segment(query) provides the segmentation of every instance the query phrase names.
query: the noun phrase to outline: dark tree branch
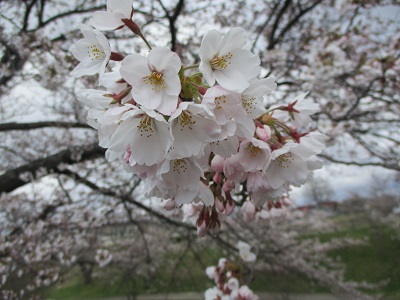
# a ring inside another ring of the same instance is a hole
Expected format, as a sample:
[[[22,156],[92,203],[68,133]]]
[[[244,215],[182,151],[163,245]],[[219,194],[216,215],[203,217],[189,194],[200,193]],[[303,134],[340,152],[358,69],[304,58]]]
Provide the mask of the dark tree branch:
[[[179,0],[179,1],[175,7],[173,15],[170,15],[170,13],[163,4],[161,0],[158,1],[164,11],[169,22],[169,26],[171,37],[171,49],[172,51],[176,51],[176,46],[177,40],[176,36],[177,34],[177,30],[175,24],[175,23],[181,12],[184,6],[184,0]]]
[[[276,2],[274,6],[271,11],[272,12],[267,15],[269,15],[268,17],[262,25],[258,27],[257,34],[257,35],[252,46],[252,51],[254,50],[257,43],[261,35],[269,23],[272,19],[274,15],[275,10],[276,10],[279,5],[279,2]]]
[[[282,40],[285,35],[300,19],[303,16],[308,12],[310,11],[323,1],[324,0],[319,0],[305,9],[300,10],[300,11],[284,28],[279,34],[277,38],[274,40],[272,44],[269,44],[269,48],[271,46],[273,47],[271,49]]]
[[[40,28],[42,28],[51,23],[59,19],[72,15],[77,14],[81,14],[88,13],[94,11],[100,11],[105,9],[105,5],[101,5],[101,6],[92,7],[87,9],[77,10],[73,10],[61,13],[57,15],[51,17],[45,21],[39,23],[37,27],[33,29],[29,30],[29,32],[35,31]]]
[[[11,192],[27,183],[27,181],[21,178],[25,174],[31,174],[33,179],[37,179],[42,177],[53,171],[61,164],[73,164],[96,158],[104,155],[105,151],[96,144],[85,147],[77,147],[64,150],[56,154],[40,159],[31,162],[27,164],[8,171],[1,175],[0,176],[0,192]]]
[[[37,0],[33,0],[28,4],[26,4],[26,10],[24,16],[22,31],[26,31],[29,25],[29,19],[33,6],[36,4]]]
[[[353,161],[344,161],[337,159],[334,158],[327,155],[321,154],[318,155],[318,156],[331,162],[340,164],[349,165],[362,166],[360,167],[367,166],[376,166],[385,168],[393,170],[400,171],[400,167],[397,165],[391,164],[387,164],[383,162],[365,162],[365,163]]]
[[[281,19],[286,10],[288,9],[291,3],[291,0],[286,0],[283,6],[280,10],[277,16],[273,25],[273,27],[269,37],[268,50],[272,50],[276,44],[275,37],[275,35],[279,25]]]
[[[166,223],[175,227],[187,229],[192,231],[196,231],[196,227],[171,219],[136,200],[134,198],[131,194],[122,194],[117,191],[110,189],[103,188],[97,185],[93,182],[83,177],[78,174],[66,169],[63,170],[55,169],[55,172],[66,175],[80,183],[85,185],[90,188],[104,195],[121,199],[121,201],[130,203],[143,210],[153,216]],[[228,242],[223,239],[219,236],[214,236],[209,233],[207,234],[214,239],[219,243],[228,249],[236,251],[238,250]]]
[[[56,121],[42,121],[44,122],[26,123],[18,123],[14,122],[8,123],[0,123],[0,133],[1,131],[22,130],[27,130],[43,128],[49,127],[64,128],[93,128],[88,125],[83,123],[62,122]]]
[[[191,229],[196,230],[193,226],[176,221],[167,217],[136,200],[130,195],[122,195],[118,192],[113,190],[100,187],[93,182],[83,177],[78,174],[66,169],[65,170],[55,169],[55,172],[66,175],[72,178],[78,182],[85,185],[90,188],[104,195],[118,198],[125,202],[130,203],[163,221],[171,225],[178,227],[183,227],[187,229]]]
[[[2,72],[3,73],[0,77],[0,86],[5,85],[22,69],[25,63],[26,58],[22,57],[16,47],[7,41],[0,39],[0,43],[5,47],[3,54],[0,61],[1,65],[7,70]]]

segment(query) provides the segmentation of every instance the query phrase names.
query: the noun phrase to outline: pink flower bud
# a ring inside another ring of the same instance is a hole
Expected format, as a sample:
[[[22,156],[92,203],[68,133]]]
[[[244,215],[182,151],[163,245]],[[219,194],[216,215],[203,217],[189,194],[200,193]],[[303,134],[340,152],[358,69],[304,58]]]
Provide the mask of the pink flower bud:
[[[163,208],[168,211],[175,209],[176,205],[176,201],[175,203],[174,199],[171,199],[167,200],[167,201],[163,203]]]
[[[131,150],[129,145],[128,148],[125,153],[123,159],[125,162],[125,163],[129,164],[129,162],[131,155]]]
[[[223,204],[223,200],[222,196],[219,196],[215,198],[215,205],[218,211],[221,213],[225,211],[225,208]]]
[[[197,227],[197,236],[200,237],[204,237],[205,235],[206,229],[206,225],[204,221],[200,226]]]
[[[220,183],[222,182],[222,178],[220,173],[218,172],[217,171],[213,177],[213,181],[216,183]]]
[[[256,130],[256,134],[259,139],[263,141],[268,142],[271,136],[271,130],[269,126],[265,125],[261,126],[263,127],[257,127]]]
[[[233,211],[235,207],[235,202],[231,199],[227,201],[225,207],[225,211],[227,215],[230,215]]]
[[[225,181],[222,188],[225,193],[230,193],[235,187],[235,183],[231,181],[227,180],[228,181]]]
[[[212,160],[211,165],[211,169],[216,172],[220,172],[219,173],[223,172],[224,163],[226,159],[218,155],[215,155],[213,159]]]
[[[256,209],[253,203],[249,201],[246,201],[243,205],[241,209],[241,211],[243,215],[243,219],[247,222],[249,222],[254,221],[256,212]]]

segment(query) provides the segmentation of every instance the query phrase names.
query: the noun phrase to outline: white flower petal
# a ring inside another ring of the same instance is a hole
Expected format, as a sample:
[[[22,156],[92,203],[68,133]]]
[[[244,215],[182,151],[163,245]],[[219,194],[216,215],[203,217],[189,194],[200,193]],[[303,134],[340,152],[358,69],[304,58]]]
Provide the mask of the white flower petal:
[[[131,54],[122,59],[120,71],[121,75],[129,84],[133,85],[137,81],[143,81],[143,78],[151,73],[151,71],[148,66],[146,58],[138,54]]]
[[[201,47],[200,45],[199,55],[203,62],[204,59],[204,63],[209,63],[209,60],[213,59],[219,52],[221,48],[222,37],[220,33],[216,30],[211,30],[205,34],[202,40]]]
[[[168,67],[172,67],[175,72],[175,74],[177,74],[181,68],[181,61],[179,57],[176,53],[171,51],[169,48],[165,47],[154,47],[150,52],[148,55],[147,59],[151,69],[162,73]]]
[[[132,4],[133,4],[132,0],[108,0],[107,3],[107,10],[113,12],[118,12],[123,14],[125,18],[131,19],[130,18],[130,16],[133,9]]]
[[[247,37],[246,33],[243,28],[238,27],[234,27],[236,28],[232,28],[224,35],[223,40],[224,47],[220,50],[221,55],[225,54],[233,49],[238,48],[242,48],[246,45],[247,41]]]
[[[125,18],[126,17],[122,14],[117,12],[105,12],[99,11],[101,12],[95,12],[90,20],[91,25],[96,28],[100,30],[108,31],[109,30],[114,30],[117,28],[125,25],[121,20],[121,18]]]
[[[260,60],[258,56],[245,49],[240,49],[239,48],[231,50],[232,58],[230,61],[232,63],[224,70],[233,70],[240,71],[243,75],[247,82],[254,78],[259,74],[261,69],[260,66]]]
[[[227,69],[223,70],[217,70],[214,72],[216,80],[222,87],[228,90],[240,93],[244,91],[249,85],[248,81],[246,79],[241,72],[234,70],[230,70]]]

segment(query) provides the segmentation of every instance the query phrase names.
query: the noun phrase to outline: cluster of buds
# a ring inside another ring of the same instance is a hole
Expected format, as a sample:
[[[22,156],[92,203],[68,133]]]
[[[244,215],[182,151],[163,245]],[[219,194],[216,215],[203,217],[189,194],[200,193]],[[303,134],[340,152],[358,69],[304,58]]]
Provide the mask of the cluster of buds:
[[[88,123],[99,131],[99,146],[107,148],[106,157],[109,161],[120,160],[126,170],[135,173],[143,182],[143,192],[148,197],[158,197],[169,201],[169,206],[179,207],[184,204],[200,203],[203,207],[196,222],[200,235],[209,229],[215,232],[219,230],[221,216],[230,214],[237,204],[236,193],[245,191],[246,197],[257,206],[282,196],[290,186],[304,184],[310,171],[321,167],[321,161],[315,157],[324,149],[324,134],[304,131],[311,122],[310,115],[318,111],[319,105],[302,95],[287,104],[276,105],[266,109],[266,97],[277,88],[273,77],[258,79],[261,59],[250,51],[251,42],[243,28],[233,28],[223,34],[215,30],[208,31],[204,36],[198,52],[200,59],[199,64],[185,66],[178,55],[166,47],[152,47],[133,18],[132,0],[117,1],[107,0],[107,12],[96,12],[91,20],[92,27],[82,25],[83,38],[73,46],[72,53],[81,63],[70,73],[77,77],[98,73],[102,90],[87,90],[78,99],[89,107]],[[136,53],[125,55],[111,51],[110,43],[100,30],[120,30],[125,27],[143,40],[149,50],[146,57]],[[112,72],[106,69],[113,63]]]
[[[206,268],[206,273],[208,277],[214,281],[215,286],[206,290],[205,295],[205,300],[257,300],[260,298],[246,285],[240,283],[243,281],[243,276],[240,265],[228,260],[224,258],[220,258],[217,266],[211,266]],[[238,247],[239,247],[240,255],[245,262],[254,261],[256,258],[254,254],[249,252],[250,246],[243,242],[239,242]],[[250,258],[247,256],[243,256],[243,253],[247,255],[251,254],[255,257],[251,257],[250,260],[244,258]]]

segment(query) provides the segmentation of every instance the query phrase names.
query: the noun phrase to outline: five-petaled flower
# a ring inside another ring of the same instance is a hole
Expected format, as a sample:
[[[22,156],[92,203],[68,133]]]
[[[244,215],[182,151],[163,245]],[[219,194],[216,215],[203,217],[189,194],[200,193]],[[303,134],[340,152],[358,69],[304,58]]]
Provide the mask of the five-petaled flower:
[[[154,109],[165,115],[170,115],[176,110],[178,102],[178,96],[181,90],[181,85],[178,73],[181,68],[181,62],[179,56],[168,48],[164,47],[156,47],[151,50],[146,58],[138,54],[132,54],[127,56],[122,62],[120,72],[122,76],[132,87],[132,96],[136,103],[148,109]]]
[[[99,73],[101,79],[105,71],[105,69],[110,59],[111,54],[111,50],[110,45],[107,39],[101,32],[86,25],[82,24],[81,29],[84,38],[76,42],[71,49],[73,56],[81,62],[71,72],[71,76],[78,77],[86,75],[92,75]]]
[[[241,28],[231,28],[223,37],[217,30],[211,30],[204,36],[201,44],[199,53],[201,61],[199,68],[208,84],[212,87],[216,81],[223,87],[229,90],[237,92],[243,92],[249,85],[250,80],[256,77],[260,71],[260,59],[249,50],[249,44],[245,31]]]

